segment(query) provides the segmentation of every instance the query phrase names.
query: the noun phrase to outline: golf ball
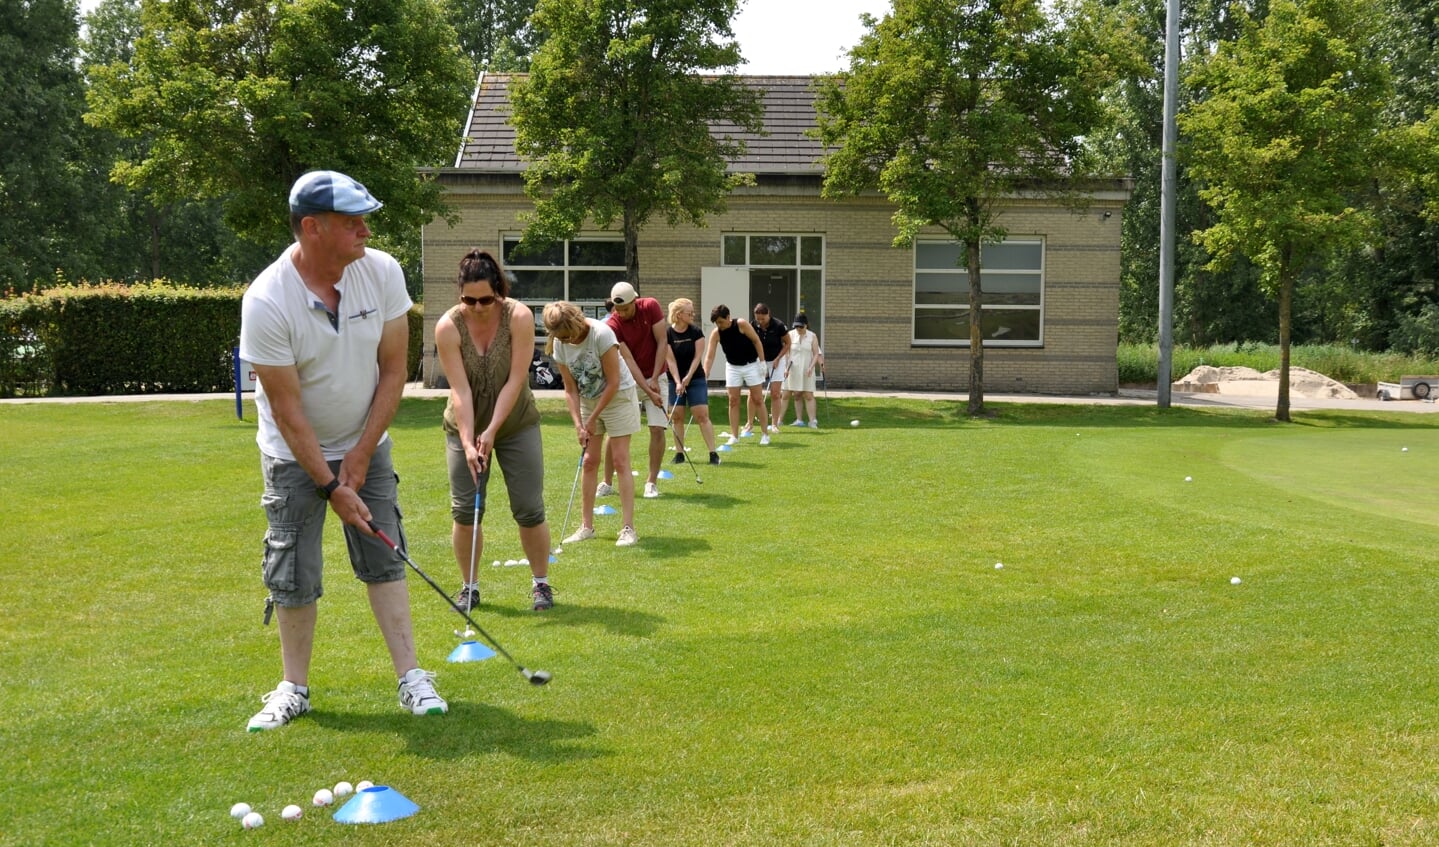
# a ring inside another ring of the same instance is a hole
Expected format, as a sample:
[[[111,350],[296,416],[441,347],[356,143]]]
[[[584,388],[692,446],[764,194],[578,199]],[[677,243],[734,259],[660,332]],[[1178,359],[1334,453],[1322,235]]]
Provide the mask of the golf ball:
[[[314,806],[319,807],[323,807],[331,805],[334,799],[334,796],[330,789],[323,788],[315,792],[312,801]]]
[[[252,811],[248,813],[243,817],[241,822],[244,829],[249,830],[256,829],[264,825],[264,819],[260,814]]]
[[[858,427],[860,424],[859,420],[851,420],[850,425],[853,427]]]
[[[1184,481],[1187,482],[1192,482],[1192,477],[1190,476],[1186,476]]]
[[[333,793],[334,797],[338,798],[347,796],[353,793],[353,786],[347,781],[341,781],[334,786]],[[473,634],[468,629],[464,632],[466,636]]]
[[[282,819],[289,821],[297,820],[301,819],[303,812],[299,805],[291,804],[284,807],[281,813]]]
[[[251,812],[251,805],[241,802],[233,805],[230,810],[231,817],[237,819],[242,819]]]
[[[999,563],[995,563],[994,567],[996,570],[1003,569],[1004,566],[1002,562],[997,562]]]
[[[562,554],[563,550],[562,546],[561,547],[557,547],[553,550],[554,554]]]
[[[492,567],[500,567],[503,563],[499,560],[494,560],[492,563]]]
[[[1401,447],[1401,452],[1407,452],[1408,450],[1408,448],[1407,447],[1403,447],[1402,449]]]
[[[516,566],[517,562],[513,559],[509,559],[504,562],[505,567],[512,567]]]
[[[1233,585],[1238,585],[1242,582],[1241,578],[1236,576],[1231,578],[1230,583]]]
[[[363,780],[355,784],[355,789],[357,792],[366,790],[373,787],[374,784],[368,780]]]
[[[521,566],[527,566],[530,564],[528,558],[522,558],[517,562]]]

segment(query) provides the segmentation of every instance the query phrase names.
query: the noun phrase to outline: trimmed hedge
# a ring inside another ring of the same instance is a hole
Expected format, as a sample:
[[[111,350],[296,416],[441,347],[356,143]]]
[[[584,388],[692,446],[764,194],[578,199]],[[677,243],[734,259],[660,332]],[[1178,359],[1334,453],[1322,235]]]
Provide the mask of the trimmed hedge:
[[[237,344],[243,287],[201,289],[157,283],[130,285],[108,284],[59,287],[0,301],[0,396],[100,396],[124,394],[233,392],[232,347]],[[410,310],[409,375],[417,374],[422,351],[423,311],[418,305]]]

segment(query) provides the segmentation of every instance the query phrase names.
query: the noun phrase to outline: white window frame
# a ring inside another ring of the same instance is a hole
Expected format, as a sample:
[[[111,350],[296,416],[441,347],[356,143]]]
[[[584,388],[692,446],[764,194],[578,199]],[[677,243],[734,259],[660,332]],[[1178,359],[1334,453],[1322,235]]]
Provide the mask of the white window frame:
[[[541,265],[505,264],[505,269],[510,272],[529,271],[551,272],[560,271],[563,275],[563,290],[559,299],[572,301],[591,317],[603,320],[607,313],[603,304],[604,298],[573,298],[571,290],[571,273],[579,271],[590,272],[595,271],[614,272],[616,282],[626,277],[626,268],[622,265],[570,265],[570,245],[575,242],[602,242],[623,245],[622,236],[600,235],[578,235],[561,243],[562,264],[556,265]],[[544,306],[552,300],[545,298],[530,298],[516,297],[519,301],[529,307],[535,315],[537,340],[546,336],[541,313]],[[508,252],[507,248],[521,239],[522,233],[501,234],[501,253],[502,257]]]
[[[1006,340],[999,338],[987,338],[983,340],[983,347],[1035,348],[1044,347],[1047,250],[1046,238],[1039,235],[1020,235],[1006,237],[1001,243],[1039,245],[1040,264],[1038,268],[1012,269],[988,269],[983,267],[983,253],[986,242],[981,244],[981,278],[1039,274],[1039,304],[1005,304],[981,305],[981,311],[1033,311],[1038,313],[1038,339]],[[920,238],[915,241],[912,258],[911,317],[911,345],[918,347],[970,347],[967,330],[963,338],[948,340],[918,337],[916,314],[928,310],[969,310],[968,298],[956,303],[918,303],[917,291],[919,274],[950,274],[965,279],[965,284],[957,289],[968,292],[968,268],[919,268],[919,248],[921,244],[937,244],[956,245],[956,241],[949,238]]]

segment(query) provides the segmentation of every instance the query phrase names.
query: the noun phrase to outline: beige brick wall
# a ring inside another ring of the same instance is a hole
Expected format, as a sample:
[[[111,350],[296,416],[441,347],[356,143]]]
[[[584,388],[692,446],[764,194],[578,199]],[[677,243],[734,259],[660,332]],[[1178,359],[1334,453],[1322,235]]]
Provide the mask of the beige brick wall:
[[[912,346],[912,249],[893,247],[892,207],[880,197],[827,202],[802,188],[773,189],[743,189],[730,199],[728,212],[712,216],[705,228],[652,223],[640,234],[640,292],[665,304],[681,295],[699,301],[701,268],[719,265],[722,233],[820,234],[825,237],[823,342],[830,386],[841,389],[966,391],[969,385],[969,347],[941,348]],[[1037,348],[984,348],[985,391],[1039,393],[1111,393],[1117,390],[1116,345],[1119,301],[1121,198],[1096,200],[1085,212],[1077,213],[1039,201],[1017,201],[1003,212],[1002,222],[1012,236],[1041,236],[1045,239],[1044,344]],[[456,299],[454,273],[463,254],[476,245],[499,252],[502,238],[524,228],[519,216],[531,207],[517,180],[450,178],[449,200],[460,217],[454,228],[443,221],[431,222],[423,231],[426,379],[433,378],[433,323]]]

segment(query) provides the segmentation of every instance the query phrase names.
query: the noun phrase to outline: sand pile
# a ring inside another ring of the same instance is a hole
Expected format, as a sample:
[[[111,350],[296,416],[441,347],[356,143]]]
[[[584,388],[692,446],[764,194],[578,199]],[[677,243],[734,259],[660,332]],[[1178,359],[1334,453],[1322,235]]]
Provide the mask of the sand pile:
[[[1225,367],[1199,366],[1172,386],[1173,391],[1189,393],[1213,393],[1233,395],[1278,397],[1279,368],[1263,373],[1248,367]],[[1290,367],[1290,396],[1323,399],[1359,399],[1357,395],[1345,385],[1319,373],[1299,367]]]

